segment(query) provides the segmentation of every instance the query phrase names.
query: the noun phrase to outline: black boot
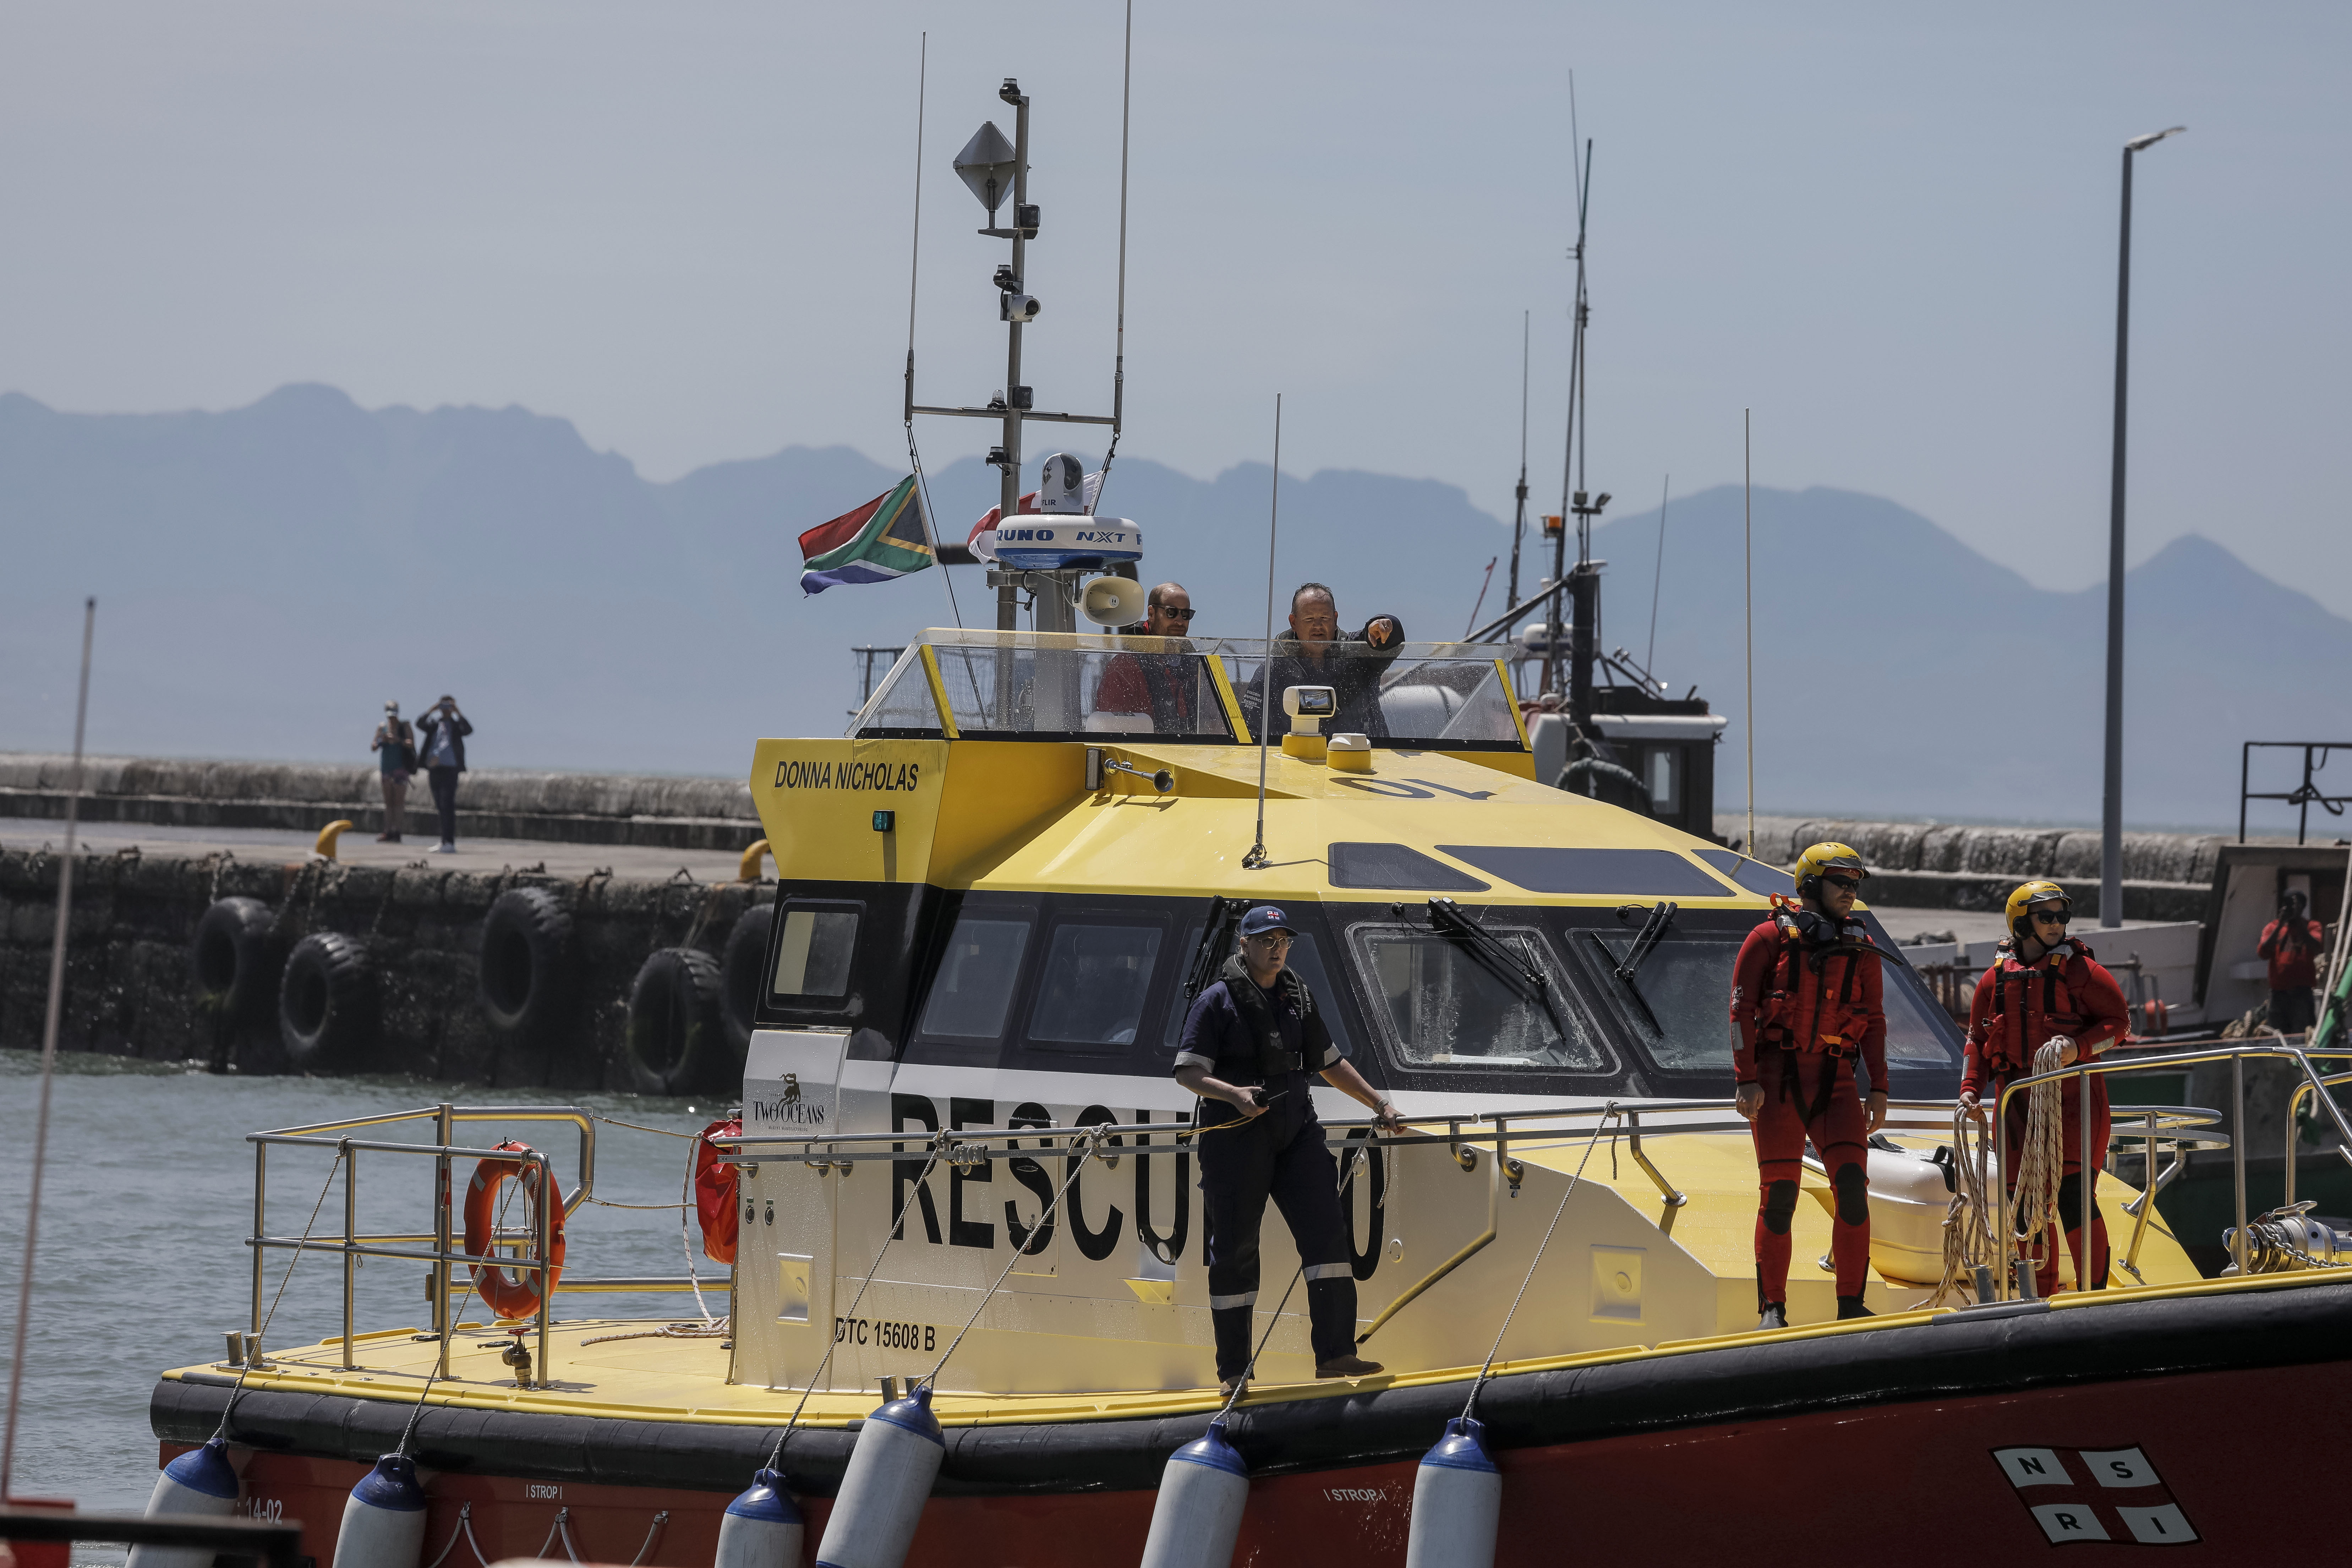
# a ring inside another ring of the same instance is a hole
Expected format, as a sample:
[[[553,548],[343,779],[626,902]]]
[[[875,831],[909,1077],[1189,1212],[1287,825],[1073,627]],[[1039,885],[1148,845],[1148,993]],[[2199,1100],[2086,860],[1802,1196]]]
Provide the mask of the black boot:
[[[1249,1365],[1251,1348],[1252,1307],[1244,1306],[1212,1310],[1212,1321],[1219,1380],[1227,1394],[1233,1383],[1246,1376]]]
[[[1837,1320],[1843,1321],[1873,1317],[1876,1315],[1864,1306],[1863,1292],[1851,1295],[1842,1295],[1838,1297]]]
[[[1788,1328],[1785,1302],[1769,1302],[1762,1305],[1758,1328],[1759,1331]]]

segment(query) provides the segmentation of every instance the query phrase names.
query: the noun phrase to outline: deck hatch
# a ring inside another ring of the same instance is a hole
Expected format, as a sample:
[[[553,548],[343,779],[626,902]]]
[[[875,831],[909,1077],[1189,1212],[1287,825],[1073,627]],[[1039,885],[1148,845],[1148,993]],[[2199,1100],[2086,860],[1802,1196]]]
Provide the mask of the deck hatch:
[[[1722,898],[1731,896],[1723,885],[1677,852],[1661,848],[1615,848],[1440,845],[1436,849],[1531,892],[1559,895],[1610,895],[1651,898]]]
[[[1370,842],[1331,842],[1328,847],[1329,882],[1336,888],[1476,892],[1488,890],[1492,885],[1402,844]]]

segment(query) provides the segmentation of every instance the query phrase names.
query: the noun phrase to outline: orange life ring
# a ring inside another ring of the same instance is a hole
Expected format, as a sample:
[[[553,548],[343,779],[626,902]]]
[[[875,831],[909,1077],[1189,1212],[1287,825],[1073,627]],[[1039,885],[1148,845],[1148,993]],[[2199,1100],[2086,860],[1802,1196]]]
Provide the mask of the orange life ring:
[[[730,1265],[735,1261],[740,1224],[736,1205],[740,1175],[736,1166],[725,1163],[725,1152],[709,1142],[713,1136],[739,1136],[742,1130],[740,1119],[722,1119],[714,1121],[697,1138],[692,1175],[696,1208],[703,1237],[703,1250],[713,1261]]]
[[[488,1257],[496,1240],[499,1191],[509,1179],[519,1184],[528,1222],[535,1230],[541,1166],[523,1160],[484,1159],[478,1162],[467,1192],[464,1208],[464,1250],[470,1257]],[[538,1273],[471,1264],[472,1282],[488,1306],[501,1319],[515,1320],[531,1317],[541,1310],[544,1299]],[[564,1213],[559,1194],[551,1206],[547,1289],[551,1290],[561,1274],[565,1253]],[[496,1146],[501,1151],[531,1153],[530,1145],[509,1140]]]

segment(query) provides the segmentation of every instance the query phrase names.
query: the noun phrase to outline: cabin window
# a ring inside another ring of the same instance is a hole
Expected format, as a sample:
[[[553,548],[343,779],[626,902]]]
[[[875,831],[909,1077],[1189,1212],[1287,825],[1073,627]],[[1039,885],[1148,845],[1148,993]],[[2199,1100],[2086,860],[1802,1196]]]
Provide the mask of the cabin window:
[[[1899,972],[1895,963],[1882,963],[1882,1001],[1887,1025],[1885,1047],[1890,1071],[1910,1068],[1951,1069],[1955,1061],[1948,1038],[1952,1026],[1916,975]]]
[[[1532,892],[1558,895],[1635,896],[1653,899],[1719,898],[1727,896],[1722,885],[1677,852],[1662,848],[1592,848],[1500,846],[1460,846],[1441,844],[1434,847],[1441,852]]]
[[[1450,936],[1411,928],[1364,926],[1350,933],[1378,995],[1382,999],[1401,1056],[1408,1065],[1425,1067],[1542,1067],[1586,1072],[1606,1071],[1611,1064],[1585,1018],[1573,1005],[1542,933],[1528,928],[1489,928],[1511,956],[1543,974],[1542,986]]]
[[[1018,982],[1030,929],[1027,920],[966,916],[960,917],[949,940],[929,994],[919,1029],[922,1036],[994,1041],[1002,1036],[1008,1008]]]
[[[772,994],[780,1000],[806,997],[836,997],[847,994],[860,914],[856,909],[814,907],[788,904],[783,911],[781,934],[771,985]]]
[[[1668,816],[1681,812],[1681,749],[1674,746],[1657,746],[1647,752],[1645,775],[1651,809],[1654,816]]]
[[[1159,924],[1061,924],[1055,928],[1026,1037],[1032,1044],[1069,1048],[1128,1047],[1135,1042],[1166,933]]]
[[[1723,1073],[1732,1067],[1733,1040],[1727,1008],[1738,944],[1738,940],[1692,937],[1669,929],[1626,979],[1616,974],[1629,956],[1642,923],[1636,920],[1621,931],[1604,931],[1588,927],[1569,931],[1569,941],[1593,973],[1593,979],[1631,1027],[1657,1070],[1667,1073]]]

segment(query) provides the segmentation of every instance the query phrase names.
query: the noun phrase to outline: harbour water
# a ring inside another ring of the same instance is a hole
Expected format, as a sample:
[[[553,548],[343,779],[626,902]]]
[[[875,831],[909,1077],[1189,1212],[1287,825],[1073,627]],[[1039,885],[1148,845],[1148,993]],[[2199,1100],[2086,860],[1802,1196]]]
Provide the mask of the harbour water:
[[[425,1107],[443,1100],[478,1105],[562,1100],[604,1116],[682,1135],[708,1124],[713,1107],[679,1100],[438,1085],[411,1079],[237,1078],[186,1067],[84,1055],[60,1057],[53,1109],[14,1484],[17,1495],[71,1499],[86,1509],[142,1509],[153,1482],[158,1452],[146,1411],[160,1370],[222,1358],[225,1331],[247,1326],[252,1285],[247,1235],[255,1168],[247,1132]],[[683,1277],[688,1270],[679,1205],[692,1142],[599,1121],[593,1203],[583,1204],[569,1224],[567,1267],[583,1276]],[[37,1055],[5,1050],[0,1064],[0,1315],[14,1317],[37,1094]],[[268,1226],[273,1235],[299,1235],[317,1203],[313,1235],[341,1235],[343,1190],[331,1154],[280,1149],[270,1157]],[[429,1230],[430,1159],[378,1153],[361,1156],[358,1226],[365,1231]],[[340,1258],[303,1253],[275,1311],[264,1344],[311,1342],[341,1333]],[[358,1270],[360,1331],[427,1322],[426,1265],[379,1258]],[[699,1320],[692,1293],[560,1297],[558,1316],[625,1315]],[[511,1134],[554,1153],[567,1191],[574,1179],[576,1134],[566,1125],[480,1122],[461,1129],[459,1143],[485,1148]],[[430,1123],[416,1121],[362,1133],[389,1141],[429,1142]],[[279,1250],[267,1263],[266,1311],[293,1253]],[[723,1283],[727,1270],[702,1258],[692,1237],[701,1278]],[[101,1563],[121,1554],[81,1547],[77,1559]],[[706,1295],[712,1313],[726,1312],[724,1291]],[[488,1317],[475,1298],[467,1321]]]

